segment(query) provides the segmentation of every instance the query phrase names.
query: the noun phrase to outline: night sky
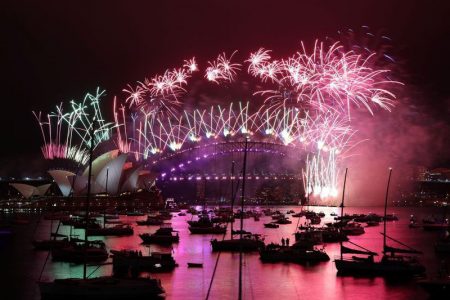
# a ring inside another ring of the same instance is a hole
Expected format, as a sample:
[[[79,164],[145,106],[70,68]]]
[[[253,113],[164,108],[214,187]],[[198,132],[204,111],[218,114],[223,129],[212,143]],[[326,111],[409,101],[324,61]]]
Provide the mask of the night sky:
[[[166,68],[178,66],[186,58],[196,56],[201,63],[214,58],[223,51],[230,52],[237,49],[244,55],[261,47],[272,49],[276,55],[291,55],[298,47],[301,40],[311,47],[316,38],[323,39],[327,36],[337,37],[337,30],[358,29],[365,24],[375,32],[383,32],[393,39],[394,51],[406,76],[406,88],[414,89],[431,116],[447,124],[450,110],[450,88],[448,73],[450,69],[450,9],[446,1],[369,1],[357,1],[252,1],[27,1],[3,1],[0,14],[2,107],[0,121],[2,144],[0,152],[4,173],[17,163],[17,169],[39,155],[41,140],[38,126],[33,117],[31,110],[51,111],[59,102],[82,98],[85,92],[92,91],[98,86],[107,89],[108,101],[127,84],[161,72]],[[438,162],[447,164],[449,157],[440,157]],[[103,110],[111,111],[110,105]]]

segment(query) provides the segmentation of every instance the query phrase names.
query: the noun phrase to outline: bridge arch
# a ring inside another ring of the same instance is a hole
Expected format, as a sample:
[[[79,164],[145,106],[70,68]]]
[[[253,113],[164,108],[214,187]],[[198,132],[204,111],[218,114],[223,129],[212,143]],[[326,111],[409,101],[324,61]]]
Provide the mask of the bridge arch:
[[[210,143],[200,144],[182,149],[171,153],[165,153],[156,159],[151,161],[148,166],[153,172],[164,173],[179,171],[187,168],[197,162],[202,162],[214,158],[233,153],[240,153],[244,152],[245,145],[245,141],[239,140],[233,140],[229,141],[223,141]],[[305,149],[291,145],[287,145],[280,143],[254,140],[256,141],[249,141],[247,147],[249,153],[257,153],[275,155],[279,157],[283,157],[295,160],[299,162],[304,162],[308,153]]]

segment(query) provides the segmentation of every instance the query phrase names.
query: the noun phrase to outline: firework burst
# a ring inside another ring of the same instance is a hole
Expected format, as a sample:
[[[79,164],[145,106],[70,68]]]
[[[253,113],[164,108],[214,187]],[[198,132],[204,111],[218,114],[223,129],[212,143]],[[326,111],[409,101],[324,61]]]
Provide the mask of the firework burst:
[[[401,83],[389,79],[390,69],[377,67],[376,61],[380,55],[373,51],[362,52],[347,48],[338,43],[328,44],[317,41],[309,52],[302,43],[298,51],[290,57],[273,59],[271,50],[261,48],[247,58],[247,72],[258,83],[252,93],[263,97],[264,105],[256,107],[248,102],[239,102],[222,105],[215,105],[205,109],[182,109],[191,79],[200,68],[195,58],[185,60],[182,67],[170,69],[123,89],[125,96],[123,103],[114,99],[114,125],[104,122],[98,104],[103,92],[97,91],[96,95],[87,95],[81,103],[72,102],[72,113],[64,113],[61,105],[56,112],[43,118],[40,113],[34,114],[40,125],[44,143],[42,150],[46,157],[72,157],[83,162],[84,148],[91,143],[88,132],[93,115],[99,122],[93,142],[97,144],[110,138],[114,128],[116,144],[122,152],[133,154],[136,160],[158,159],[164,155],[219,141],[238,140],[250,135],[274,143],[301,148],[309,153],[303,173],[306,194],[325,198],[337,195],[339,167],[348,150],[358,143],[355,138],[356,132],[352,127],[352,111],[356,109],[366,111],[374,115],[377,109],[391,111],[396,103],[396,97],[391,88]],[[213,83],[219,88],[235,81],[243,65],[233,61],[236,51],[228,57],[224,52],[208,63],[203,72],[205,80]]]

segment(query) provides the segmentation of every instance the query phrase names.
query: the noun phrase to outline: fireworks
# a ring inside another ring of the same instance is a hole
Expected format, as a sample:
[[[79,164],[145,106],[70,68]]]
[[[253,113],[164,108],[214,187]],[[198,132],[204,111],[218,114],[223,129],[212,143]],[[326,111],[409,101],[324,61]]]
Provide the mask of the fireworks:
[[[122,90],[127,96],[125,101],[129,106],[131,108],[136,108],[156,117],[176,117],[181,104],[179,98],[185,91],[185,87],[193,73],[198,70],[198,66],[194,57],[189,60],[185,60],[182,68],[177,68],[170,70],[166,70],[163,75],[156,75],[150,79],[146,79],[142,82],[138,82],[135,88],[129,84],[126,88]]]
[[[217,83],[226,82],[230,82],[234,81],[235,76],[240,69],[241,64],[233,63],[232,64],[231,60],[237,51],[235,51],[228,60],[225,53],[219,55],[215,61],[209,62],[209,66],[206,70],[205,78],[210,81]]]
[[[102,94],[97,91],[97,96],[87,96],[81,104],[72,103],[73,113],[64,114],[61,107],[44,122],[39,114],[35,114],[40,124],[44,141],[43,153],[45,157],[70,157],[83,162],[84,148],[72,146],[72,138],[76,136],[84,147],[90,144],[88,132],[92,115],[87,112],[88,106],[94,109],[96,118],[103,122],[96,132],[94,143],[109,139],[112,128],[114,128],[116,145],[123,153],[132,153],[137,161],[151,159],[155,161],[168,153],[182,151],[205,144],[221,141],[238,140],[250,135],[265,141],[302,148],[309,153],[303,173],[306,193],[323,197],[336,197],[340,160],[346,156],[346,151],[357,143],[355,137],[356,131],[352,129],[351,111],[356,109],[365,110],[373,115],[376,109],[391,111],[396,99],[391,87],[401,83],[388,79],[389,70],[375,67],[376,52],[364,53],[345,49],[338,42],[330,45],[317,41],[309,52],[303,44],[295,54],[286,58],[272,59],[272,51],[262,48],[251,54],[246,61],[249,77],[258,82],[257,89],[252,91],[254,96],[263,98],[264,104],[258,107],[248,102],[237,102],[224,105],[215,105],[205,109],[182,109],[183,99],[189,92],[188,85],[191,78],[200,69],[195,58],[185,60],[182,67],[169,70],[122,89],[126,95],[123,104],[114,98],[114,126],[103,121],[97,101]],[[204,71],[204,78],[219,88],[236,80],[242,65],[234,61],[235,51],[228,57],[224,52],[208,64]]]
[[[372,69],[371,60],[374,55],[370,55],[365,58],[352,52],[344,52],[343,47],[336,43],[326,49],[323,43],[316,42],[312,52],[308,53],[302,43],[302,50],[295,55],[286,59],[272,61],[268,50],[261,49],[250,55],[248,72],[252,75],[260,79],[263,83],[268,82],[275,84],[274,88],[255,92],[265,96],[267,109],[278,109],[284,107],[289,103],[293,103],[297,107],[304,109],[312,109],[324,111],[337,110],[350,117],[351,106],[363,107],[373,114],[373,107],[377,106],[389,110],[394,106],[395,95],[383,87],[390,84],[398,84],[398,82],[389,80],[385,75],[389,70]]]
[[[56,111],[47,115],[45,120],[42,116],[41,112],[33,112],[39,124],[44,144],[41,148],[44,158],[49,159],[61,158],[70,159],[82,164],[86,164],[88,157],[88,153],[85,147],[89,147],[93,142],[95,147],[100,143],[111,138],[110,133],[113,123],[106,123],[103,118],[99,104],[100,98],[104,95],[104,91],[97,89],[95,94],[86,94],[82,102],[71,101],[71,113],[64,113],[62,104],[56,107]],[[92,140],[89,132],[94,125],[94,136]],[[95,118],[95,123],[92,122]]]

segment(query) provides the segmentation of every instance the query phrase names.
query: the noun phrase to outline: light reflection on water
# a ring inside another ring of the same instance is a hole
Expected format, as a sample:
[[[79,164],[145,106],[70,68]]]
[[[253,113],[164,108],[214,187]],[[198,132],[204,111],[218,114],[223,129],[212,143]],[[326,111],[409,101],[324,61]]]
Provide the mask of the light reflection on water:
[[[339,243],[325,245],[325,249],[331,259],[329,262],[308,266],[292,264],[264,264],[259,261],[259,255],[255,253],[245,254],[243,271],[244,291],[244,299],[266,299],[281,298],[298,299],[302,298],[315,299],[386,299],[392,297],[396,299],[425,299],[425,295],[413,282],[400,284],[390,283],[381,278],[367,278],[337,277],[333,259],[339,255]],[[159,226],[134,226],[135,232],[133,236],[123,237],[89,238],[105,240],[108,250],[134,249],[147,253],[151,251],[172,251],[179,266],[171,273],[152,274],[155,278],[160,278],[166,291],[166,299],[204,299],[209,286],[217,255],[211,251],[210,241],[213,236],[220,239],[221,235],[191,235],[188,230],[186,221],[191,219],[191,215],[179,216],[175,213],[171,223],[175,230],[179,231],[180,241],[171,248],[153,245],[149,248],[142,245],[138,233],[154,232]],[[434,274],[438,267],[439,261],[433,251],[433,245],[438,233],[425,232],[421,229],[410,229],[408,225],[411,212],[419,210],[412,208],[389,208],[388,213],[396,213],[401,220],[387,223],[388,235],[424,252],[421,260],[427,267],[428,274]],[[211,292],[210,299],[237,299],[239,253],[222,253],[219,262]],[[291,244],[295,240],[293,234],[297,224],[297,218],[291,218],[292,224],[282,225],[277,229],[264,228],[263,223],[269,222],[272,218],[263,216],[257,223],[252,218],[244,220],[244,226],[246,230],[264,235],[266,243],[274,242],[280,243],[281,238],[290,238]],[[28,272],[26,285],[31,289],[25,299],[39,299],[38,290],[34,285],[47,256],[46,252],[34,252],[25,239],[20,255],[26,255],[32,265],[18,267],[17,272]],[[51,261],[51,257],[44,270],[43,278],[50,280],[54,278],[82,277],[83,266]],[[380,226],[367,228],[364,235],[351,237],[352,241],[373,251],[380,252],[382,248],[382,233],[383,227],[381,222]],[[47,238],[49,234],[50,221],[41,221],[35,232],[35,238]],[[346,208],[346,214],[372,212],[383,214],[383,207],[375,208]],[[313,207],[316,212],[323,211],[327,214],[322,223],[332,221],[331,212],[341,213],[339,208]],[[95,271],[94,276],[107,275],[111,274],[112,265],[106,265]],[[136,220],[146,218],[121,216],[121,220],[134,225]],[[203,262],[203,268],[187,268],[187,262]],[[69,234],[69,226],[61,226],[59,233]],[[300,207],[280,207],[283,213],[292,208],[298,213]],[[427,209],[421,209],[424,213],[418,215],[419,219],[428,215]],[[74,230],[73,233],[83,237],[83,230]],[[239,227],[239,222],[235,222],[235,227]],[[92,271],[96,267],[88,267]],[[306,220],[302,218],[301,223]]]

